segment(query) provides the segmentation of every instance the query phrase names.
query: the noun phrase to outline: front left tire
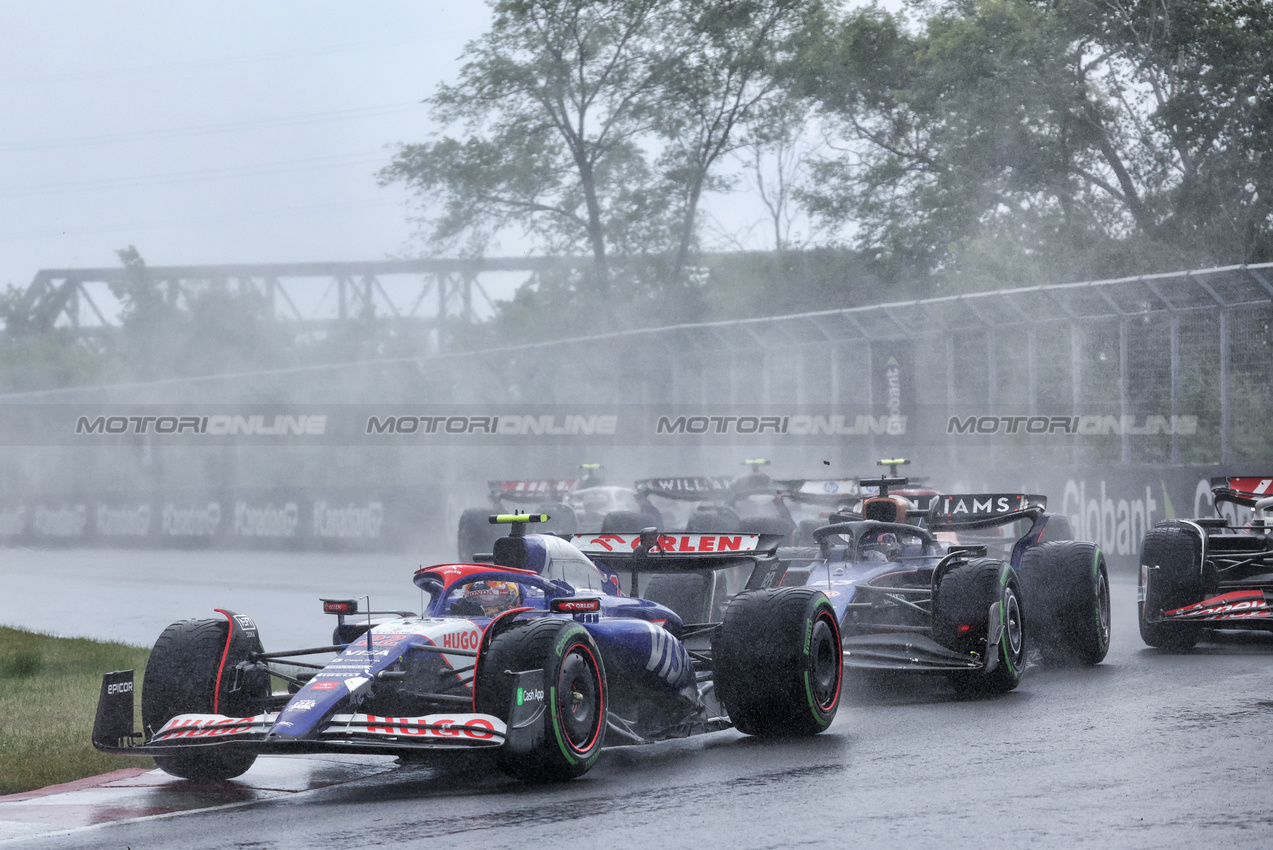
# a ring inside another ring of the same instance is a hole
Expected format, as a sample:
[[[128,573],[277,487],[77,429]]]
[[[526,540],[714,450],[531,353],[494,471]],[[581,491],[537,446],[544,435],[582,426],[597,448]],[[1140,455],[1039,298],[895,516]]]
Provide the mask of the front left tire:
[[[225,618],[215,619],[191,619],[174,623],[165,629],[152,648],[144,674],[141,705],[143,725],[147,736],[153,735],[170,719],[181,714],[220,714],[231,717],[251,717],[268,694],[268,681],[251,680],[251,686],[238,691],[230,691],[233,667],[246,659],[247,652],[233,643],[227,648],[229,624]],[[211,781],[230,779],[247,771],[256,760],[256,754],[226,746],[175,751],[172,755],[154,757],[157,766],[171,775],[190,780]]]
[[[558,781],[580,777],[595,764],[604,742],[608,718],[608,686],[601,654],[586,628],[572,620],[554,617],[514,624],[496,636],[483,651],[475,685],[475,710],[509,721],[516,679],[507,672],[543,669],[546,689],[545,732],[528,753],[512,753],[501,747],[498,758],[501,770],[526,782]]]
[[[962,697],[978,697],[1002,694],[1017,688],[1025,665],[1026,632],[1021,589],[1017,575],[1007,563],[995,559],[981,558],[958,565],[942,576],[934,600],[933,639],[954,652],[982,657],[983,669],[956,672],[951,675],[951,683]],[[991,630],[999,631],[1000,637],[993,656],[989,655]],[[991,609],[998,602],[997,620],[991,621]]]

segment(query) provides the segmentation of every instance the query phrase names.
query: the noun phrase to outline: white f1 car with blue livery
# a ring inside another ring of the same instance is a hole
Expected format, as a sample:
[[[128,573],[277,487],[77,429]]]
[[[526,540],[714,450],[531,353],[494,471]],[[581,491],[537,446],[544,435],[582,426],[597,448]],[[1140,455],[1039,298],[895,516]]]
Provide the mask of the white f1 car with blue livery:
[[[564,479],[525,479],[488,481],[488,507],[467,508],[458,519],[457,536],[458,557],[463,561],[472,561],[477,554],[489,554],[501,532],[487,521],[491,513],[504,514],[513,511],[532,514],[541,513],[550,516],[544,532],[570,534],[580,530],[601,528],[604,516],[624,512],[639,512],[642,508],[632,488],[605,485],[600,474],[601,464],[579,464],[582,473],[579,477]]]
[[[338,618],[332,645],[266,652],[252,618],[218,608],[219,617],[175,622],[157,639],[140,688],[143,731],[133,731],[133,670],[105,675],[93,735],[94,746],[108,753],[152,756],[165,772],[191,779],[227,779],[245,772],[261,753],[357,752],[415,757],[439,750],[490,748],[504,772],[528,781],[574,778],[591,768],[605,743],[644,743],[733,727],[759,736],[806,736],[825,731],[838,710],[843,657],[837,618],[826,596],[815,588],[777,588],[776,540],[753,534],[592,534],[566,539],[548,534],[525,534],[526,523],[547,520],[544,515],[491,516],[491,522],[513,523],[513,533],[496,541],[490,563],[448,564],[419,569],[413,579],[424,595],[423,612],[359,612],[356,599],[324,600],[324,609]],[[676,603],[680,611],[639,596],[642,585]]]
[[[910,500],[889,491],[907,487],[906,478],[878,478],[859,482],[876,493],[860,502],[859,510],[813,532],[821,550],[806,571],[790,571],[783,584],[803,580],[803,586],[822,589],[833,605],[843,633],[846,667],[874,670],[939,672],[949,676],[957,691],[970,696],[1002,693],[1017,687],[1026,662],[1027,640],[1036,645],[1045,661],[1097,664],[1108,651],[1110,623],[1109,585],[1104,556],[1096,545],[1071,540],[1066,518],[1046,514],[1046,497],[1021,493],[931,495],[928,510],[917,510]]]

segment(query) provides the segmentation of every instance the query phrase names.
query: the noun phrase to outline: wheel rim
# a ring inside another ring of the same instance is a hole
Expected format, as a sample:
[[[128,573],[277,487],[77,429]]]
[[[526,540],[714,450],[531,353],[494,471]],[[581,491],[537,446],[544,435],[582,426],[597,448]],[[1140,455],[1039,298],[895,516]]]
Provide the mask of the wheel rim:
[[[558,712],[568,745],[577,752],[585,752],[594,744],[600,731],[602,694],[599,671],[590,651],[582,645],[574,645],[562,661],[558,678]]]
[[[833,626],[828,621],[828,615],[824,612],[818,616],[813,628],[811,640],[811,649],[813,696],[820,710],[826,711],[833,707],[837,701],[841,674],[840,649]]]
[[[1019,658],[1023,650],[1023,628],[1018,599],[1014,591],[1010,588],[1005,588],[1004,608],[1005,630],[1009,652],[1014,659]]]
[[[1097,613],[1100,632],[1101,646],[1107,646],[1110,638],[1111,624],[1111,608],[1109,587],[1106,573],[1102,570],[1098,574],[1097,599]]]

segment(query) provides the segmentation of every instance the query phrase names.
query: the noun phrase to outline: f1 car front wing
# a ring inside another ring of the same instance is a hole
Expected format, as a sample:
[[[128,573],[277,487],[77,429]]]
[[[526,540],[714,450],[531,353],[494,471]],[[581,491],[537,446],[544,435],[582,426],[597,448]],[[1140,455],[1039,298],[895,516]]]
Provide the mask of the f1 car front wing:
[[[149,736],[133,730],[134,704],[133,670],[108,673],[104,677],[91,741],[98,750],[113,754],[155,756],[171,755],[175,750],[226,746],[247,749],[260,753],[337,752],[387,753],[421,750],[509,747],[518,752],[529,750],[544,731],[546,689],[542,670],[518,672],[508,722],[492,715],[475,713],[432,714],[413,717],[386,717],[354,712],[332,714],[311,733],[301,738],[278,734],[279,712],[268,712],[245,718],[211,714],[179,714]]]
[[[959,653],[940,644],[930,636],[920,632],[882,633],[845,636],[842,641],[844,666],[862,669],[923,671],[963,671],[976,670],[993,671],[999,663],[999,648],[1003,638],[1002,602],[996,602],[989,607],[986,644],[983,651],[977,654]]]

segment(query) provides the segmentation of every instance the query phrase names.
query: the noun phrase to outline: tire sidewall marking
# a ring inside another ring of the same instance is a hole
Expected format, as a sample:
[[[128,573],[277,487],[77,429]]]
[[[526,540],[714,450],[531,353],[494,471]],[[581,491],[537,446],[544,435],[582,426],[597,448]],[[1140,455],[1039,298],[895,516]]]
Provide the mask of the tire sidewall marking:
[[[1015,676],[1020,674],[1020,668],[1012,656],[1009,634],[1007,597],[1009,592],[1017,602],[1018,617],[1022,616],[1019,596],[1008,587],[1012,571],[1010,566],[1005,563],[1000,572],[1000,585],[1002,589],[1001,594],[1004,603],[1001,607],[1001,626],[1003,630],[1003,636],[1001,654],[1002,659]],[[1025,648],[1024,643],[1024,624],[1022,624],[1021,656],[1024,657]]]
[[[1092,569],[1095,597],[1094,612],[1096,620],[1098,638],[1100,651],[1108,651],[1109,637],[1101,611],[1101,571],[1100,566],[1102,558],[1102,553],[1099,546],[1093,546]],[[1106,589],[1108,594],[1108,580],[1106,576]]]
[[[812,680],[813,672],[807,665],[803,675],[807,702],[816,723],[823,728],[828,727],[833,718],[828,716],[837,706],[842,683],[842,667],[837,671],[835,692],[826,708],[822,708],[817,700]],[[831,628],[833,640],[838,644],[840,636],[835,624],[834,612],[824,598],[815,604],[814,616],[806,619],[806,656],[810,655],[811,638],[816,621],[825,617]]]
[[[553,659],[555,667],[554,683],[549,688],[553,732],[559,748],[568,763],[573,766],[583,760],[585,765],[590,766],[599,757],[601,748],[594,745],[601,733],[604,721],[604,674],[600,660],[581,637],[588,632],[573,622],[553,644]],[[576,750],[561,725],[560,711],[557,695],[561,672],[566,655],[576,647],[582,649],[587,655],[598,678],[598,714],[597,727],[590,741],[593,752],[582,760],[585,751]]]

